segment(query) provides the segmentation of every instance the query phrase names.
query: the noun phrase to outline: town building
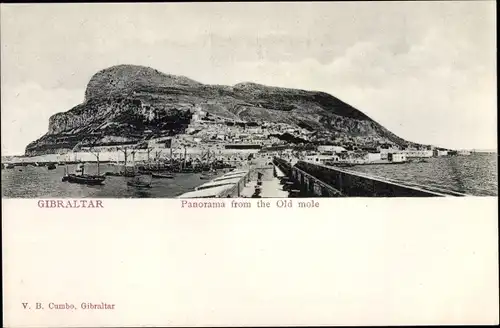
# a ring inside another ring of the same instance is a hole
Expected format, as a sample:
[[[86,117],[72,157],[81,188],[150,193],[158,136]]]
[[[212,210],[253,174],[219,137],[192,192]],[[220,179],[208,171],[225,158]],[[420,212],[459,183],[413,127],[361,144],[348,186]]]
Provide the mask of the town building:
[[[406,162],[407,160],[406,154],[404,153],[389,153],[388,156],[388,160],[391,162],[397,163],[402,162]]]
[[[436,157],[446,156],[448,155],[448,151],[446,150],[434,149],[433,154]]]
[[[376,162],[381,160],[381,153],[367,153],[364,157],[364,159],[368,162]]]
[[[332,155],[323,155],[319,154],[317,155],[307,155],[304,157],[304,161],[307,162],[319,164],[327,164],[331,162],[334,162],[339,161],[339,157],[335,155],[331,156]]]
[[[418,150],[410,149],[408,150],[403,150],[402,153],[406,154],[406,157],[409,158],[416,158],[433,157],[433,151],[431,150]]]

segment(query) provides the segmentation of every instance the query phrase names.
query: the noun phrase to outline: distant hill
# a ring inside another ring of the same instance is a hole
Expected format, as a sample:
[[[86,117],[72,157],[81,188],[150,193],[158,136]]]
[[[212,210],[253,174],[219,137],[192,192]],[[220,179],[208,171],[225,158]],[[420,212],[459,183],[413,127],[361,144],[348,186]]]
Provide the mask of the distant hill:
[[[182,76],[169,75],[148,67],[129,65],[118,65],[99,71],[90,80],[86,89],[84,102],[62,113],[54,114],[49,120],[49,128],[47,134],[26,146],[26,155],[34,155],[69,151],[88,136],[97,141],[96,145],[107,145],[137,142],[146,138],[168,136],[183,133],[191,118],[191,110],[196,106],[211,114],[230,119],[255,122],[259,124],[267,122],[282,123],[300,127],[315,132],[312,142],[325,143],[341,140],[363,146],[370,146],[387,143],[401,146],[415,145],[397,136],[354,107],[327,93],[266,86],[254,83],[240,83],[233,86],[213,85],[206,85]]]

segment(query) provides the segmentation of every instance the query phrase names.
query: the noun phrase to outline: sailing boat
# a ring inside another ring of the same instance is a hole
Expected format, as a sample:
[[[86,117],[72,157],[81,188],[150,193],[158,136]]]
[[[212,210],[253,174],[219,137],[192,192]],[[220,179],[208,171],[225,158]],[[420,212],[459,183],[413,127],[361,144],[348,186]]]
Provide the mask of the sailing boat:
[[[208,172],[203,173],[200,177],[200,179],[211,179],[215,173],[215,169],[214,171],[213,166],[209,161],[210,157],[210,150],[207,150],[207,160],[206,167],[208,168]]]
[[[169,173],[163,173],[164,169],[160,167],[160,161],[158,158],[159,152],[157,152],[155,156],[155,168],[153,168],[153,165],[148,161],[150,164],[150,170],[152,178],[155,178],[172,179],[176,177],[173,174]],[[172,170],[172,165],[170,165],[170,170]],[[171,151],[172,153],[172,148]]]
[[[130,186],[138,188],[151,188],[152,177],[150,173],[141,173],[136,171],[135,160],[135,152],[132,152],[132,170],[128,172],[128,174],[132,174],[131,175],[127,175],[127,170],[123,171],[125,176],[130,176],[135,177],[127,182],[127,185]],[[125,166],[126,170],[127,166]]]
[[[69,174],[67,165],[65,168],[65,174],[62,178],[62,182],[67,182],[80,184],[93,185],[103,185],[106,178],[107,177],[100,175],[99,157],[97,157],[97,175],[90,175],[84,173],[84,165],[83,161],[75,171],[76,173],[71,174]],[[81,174],[75,174],[77,173]]]
[[[175,176],[174,174],[167,172],[166,173],[164,168],[160,168],[160,162],[158,159],[156,162],[156,167],[155,169],[150,171],[153,178],[173,179]],[[172,171],[172,167],[171,165],[169,171]]]
[[[65,168],[66,174],[67,175],[63,176],[62,181],[66,181],[72,183],[91,185],[102,185],[107,177],[96,174],[98,175],[93,175],[85,174],[84,171],[84,164],[82,163],[76,171],[77,172],[82,172],[79,174],[68,174],[68,172],[67,168]]]
[[[132,158],[132,164],[130,165],[127,164],[127,157],[125,157],[125,161],[123,169],[123,176],[128,177],[134,177],[138,174],[136,174],[135,157],[135,151],[133,151],[131,152]]]

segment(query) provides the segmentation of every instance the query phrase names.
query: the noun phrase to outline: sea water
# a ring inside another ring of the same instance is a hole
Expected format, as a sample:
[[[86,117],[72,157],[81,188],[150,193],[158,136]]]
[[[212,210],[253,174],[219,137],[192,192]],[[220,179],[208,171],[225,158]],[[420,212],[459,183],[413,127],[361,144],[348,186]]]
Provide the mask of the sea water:
[[[152,188],[146,189],[139,189],[126,185],[129,178],[123,177],[107,176],[105,184],[98,186],[91,186],[62,182],[61,179],[65,171],[65,166],[59,166],[53,170],[49,170],[45,167],[28,166],[2,170],[2,197],[11,198],[83,198],[87,197],[96,198],[172,198],[193,190],[198,186],[208,181],[199,179],[201,174],[186,173],[182,174],[176,173],[174,179],[152,179]],[[420,185],[445,189],[476,196],[498,196],[497,154],[477,153],[469,156],[456,156],[432,158],[428,158],[427,162],[383,165],[358,165],[348,169],[372,175],[396,180],[409,185]],[[108,164],[100,164],[100,173],[119,171],[120,167]],[[95,174],[97,170],[96,164],[85,164],[85,173]],[[70,173],[74,171],[76,165],[67,165]]]

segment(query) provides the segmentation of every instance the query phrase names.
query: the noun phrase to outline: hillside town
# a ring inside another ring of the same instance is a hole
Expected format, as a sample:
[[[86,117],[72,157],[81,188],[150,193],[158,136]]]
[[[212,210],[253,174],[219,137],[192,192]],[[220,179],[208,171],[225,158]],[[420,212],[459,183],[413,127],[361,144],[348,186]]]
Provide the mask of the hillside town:
[[[65,153],[13,158],[13,162],[56,162],[60,163],[84,161],[119,162],[139,163],[177,161],[204,163],[212,161],[225,162],[235,166],[251,157],[266,157],[279,156],[294,161],[304,161],[327,165],[352,165],[402,163],[414,161],[425,161],[426,158],[459,155],[470,155],[470,151],[464,150],[459,151],[428,146],[410,147],[402,147],[385,138],[377,138],[362,136],[337,135],[326,144],[318,144],[316,132],[284,123],[258,122],[241,121],[215,115],[202,110],[198,105],[191,109],[191,120],[184,133],[165,137],[153,138],[131,145],[125,144],[110,146],[88,146],[77,147],[71,152]]]
[[[426,158],[453,155],[471,155],[469,150],[456,151],[428,146],[402,148],[389,140],[382,138],[338,136],[328,145],[319,145],[313,143],[315,133],[306,129],[284,123],[254,122],[237,121],[205,112],[200,107],[194,107],[192,115],[192,119],[184,134],[180,134],[173,137],[155,139],[149,140],[148,147],[153,148],[163,147],[177,149],[185,149],[188,158],[209,152],[213,153],[215,158],[234,161],[234,157],[244,159],[243,154],[258,153],[284,156],[301,160],[326,164],[369,164],[402,163],[414,160],[422,160]]]

